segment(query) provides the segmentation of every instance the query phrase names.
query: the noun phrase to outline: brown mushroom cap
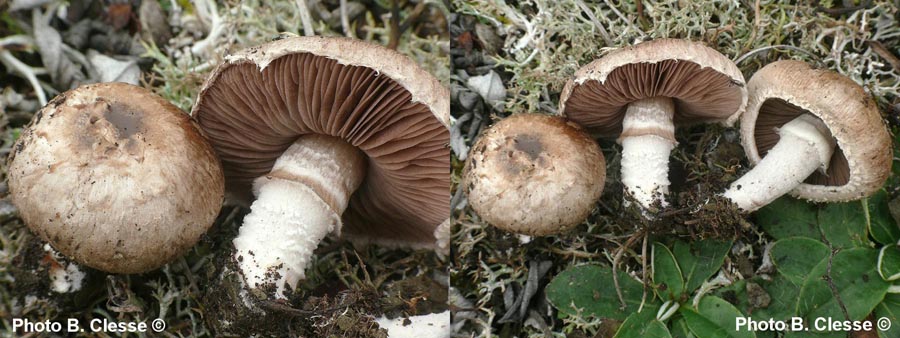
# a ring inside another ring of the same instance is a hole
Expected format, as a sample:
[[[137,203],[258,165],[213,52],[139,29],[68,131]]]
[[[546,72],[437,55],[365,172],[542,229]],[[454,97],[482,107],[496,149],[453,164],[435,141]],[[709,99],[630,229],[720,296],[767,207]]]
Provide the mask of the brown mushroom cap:
[[[846,77],[831,71],[814,69],[802,61],[784,60],[769,64],[756,72],[747,85],[751,94],[747,110],[741,119],[742,142],[747,155],[753,164],[757,164],[780,139],[776,129],[804,113],[809,113],[821,119],[829,128],[837,144],[826,173],[814,172],[807,180],[792,191],[792,195],[815,201],[844,201],[858,199],[869,195],[880,188],[890,173],[891,163],[891,141],[876,104],[860,85]]]
[[[367,172],[363,183],[353,195],[343,218],[345,232],[354,237],[381,243],[405,244],[420,247],[434,247],[434,229],[449,217],[449,92],[437,80],[403,55],[377,45],[353,39],[321,37],[298,37],[276,41],[248,49],[227,57],[227,62],[219,66],[205,84],[192,113],[209,137],[223,164],[227,190],[240,198],[249,199],[252,180],[269,173],[276,159],[300,136],[313,133],[335,136],[359,148],[367,158]]]
[[[517,114],[504,119],[485,131],[473,147],[467,160],[462,184],[472,208],[487,222],[499,228],[513,232],[532,235],[548,235],[558,233],[580,224],[590,213],[602,192],[605,179],[605,161],[598,145],[578,126],[559,117],[536,114]]]
[[[59,95],[39,111],[17,141],[9,158],[9,188],[13,203],[18,207],[21,217],[30,228],[64,254],[87,266],[114,273],[139,273],[155,269],[186,252],[213,223],[220,209],[224,193],[222,171],[212,149],[188,115],[149,90],[122,83],[104,83],[82,86]]]
[[[637,100],[655,97],[667,97],[673,99],[675,106],[674,123],[687,124],[722,121],[729,125],[736,120],[746,105],[747,93],[743,76],[733,62],[718,52],[697,42],[674,39],[658,39],[618,49],[578,70],[574,78],[567,82],[560,99],[560,113],[585,127],[589,132],[612,137],[622,133],[622,121],[628,104]]]

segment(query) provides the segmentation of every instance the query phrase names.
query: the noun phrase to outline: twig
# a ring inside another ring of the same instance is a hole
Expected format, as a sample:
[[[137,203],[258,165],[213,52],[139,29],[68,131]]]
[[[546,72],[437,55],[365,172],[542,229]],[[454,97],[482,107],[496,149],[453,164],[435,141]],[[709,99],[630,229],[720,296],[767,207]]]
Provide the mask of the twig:
[[[33,88],[41,106],[46,105],[47,99],[45,94],[36,76],[36,74],[33,68],[23,63],[16,58],[7,50],[0,50],[0,60],[4,65],[4,66],[13,71],[26,78],[26,79]]]
[[[834,298],[837,302],[846,320],[850,320],[849,312],[843,302],[838,289],[834,284],[831,276],[832,270],[833,257],[841,250],[839,248],[835,249],[820,228],[820,238],[827,246],[830,252],[827,265],[826,274],[821,277],[826,283],[831,291]]]
[[[832,293],[834,297],[841,309],[845,319],[850,320],[849,313],[844,303],[841,298],[839,291],[835,285],[834,285],[832,277],[831,278],[833,257],[841,250],[839,249],[833,249],[830,243],[826,242],[828,245],[830,250],[830,254],[828,258],[827,270],[825,275],[821,278],[826,282]]]
[[[804,49],[798,47],[787,45],[774,45],[772,46],[767,46],[758,48],[750,51],[744,54],[737,58],[734,62],[738,64],[750,57],[761,52],[767,51],[773,49],[787,49],[804,53],[813,57],[818,60],[818,56],[815,54]]]
[[[586,14],[595,27],[597,27],[599,31],[602,38],[607,46],[614,46],[614,44],[608,33],[601,23],[598,20],[592,11],[586,6],[582,0],[575,0],[576,5]]]
[[[692,208],[688,207],[683,207],[685,208],[675,209],[671,209],[661,212],[657,215],[658,217],[663,218],[677,215],[682,214],[686,212],[690,212]]]
[[[649,233],[645,232],[643,237],[642,256],[642,276],[643,290],[641,304],[639,310],[644,306],[648,292],[648,279],[647,256],[647,252]]]
[[[312,23],[312,19],[306,0],[296,0],[297,5],[304,31],[304,36],[314,36],[315,32]]]
[[[350,26],[349,20],[349,16],[347,6],[347,0],[340,0],[340,15],[342,28],[345,36],[353,38],[355,35]]]
[[[391,49],[397,49],[399,44],[400,34],[400,15],[399,6],[397,2],[399,0],[391,0],[391,12],[389,26],[390,24],[389,41],[387,47]]]
[[[408,15],[405,21],[400,24],[400,28],[399,30],[401,35],[408,29],[420,18],[426,7],[427,2],[419,2],[414,8]]]
[[[621,19],[626,23],[635,31],[643,38],[647,35],[641,30],[636,27],[632,21],[627,18],[608,0],[604,0],[604,1],[611,10]]]
[[[275,311],[297,317],[301,316],[306,317],[313,315],[321,315],[324,313],[329,313],[348,308],[356,303],[354,300],[351,304],[348,304],[330,308],[318,310],[307,310],[297,309],[282,303],[270,300],[260,302],[262,308],[272,311]]]
[[[847,320],[851,320],[847,309],[840,296],[839,292],[833,282],[831,277],[832,265],[833,258],[837,253],[840,249],[832,249],[831,255],[829,255],[829,260],[828,262],[826,275],[822,277],[826,282],[831,290],[834,297],[841,309],[844,316]]]
[[[639,20],[643,19],[643,7],[642,0],[636,0],[635,2],[636,6],[636,10],[637,14]]]
[[[614,257],[612,264],[612,273],[615,289],[620,302],[620,309],[625,310],[627,306],[618,281],[617,272],[617,266],[620,260],[626,249],[632,245],[637,239],[642,237],[644,229],[638,231],[631,235],[628,239],[619,249]]]
[[[889,63],[891,64],[894,69],[900,72],[900,59],[893,54],[878,41],[872,40],[866,41],[872,50],[877,54],[883,58]]]
[[[582,258],[586,259],[591,258],[595,258],[600,257],[600,254],[574,250],[570,249],[566,249],[566,250],[553,247],[549,249],[553,254],[570,257]]]
[[[373,283],[370,275],[364,262],[364,261],[359,255],[358,251],[354,250],[353,252],[358,260],[358,264],[363,272],[366,284],[370,286],[377,289],[379,287]]]

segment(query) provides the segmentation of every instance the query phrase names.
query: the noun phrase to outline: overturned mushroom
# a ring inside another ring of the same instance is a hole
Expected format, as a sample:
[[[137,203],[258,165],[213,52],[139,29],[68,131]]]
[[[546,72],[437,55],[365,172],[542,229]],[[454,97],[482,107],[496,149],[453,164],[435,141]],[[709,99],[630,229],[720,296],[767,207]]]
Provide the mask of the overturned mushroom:
[[[749,81],[750,99],[747,111],[741,119],[742,142],[748,157],[755,167],[731,185],[724,195],[745,211],[754,211],[788,192],[795,196],[819,202],[856,200],[867,196],[879,189],[890,173],[891,161],[891,141],[875,103],[857,83],[832,71],[814,69],[800,61],[786,60],[772,63],[759,70]]]
[[[224,191],[222,171],[212,149],[187,114],[146,89],[122,83],[105,83],[82,86],[59,95],[39,111],[17,141],[9,158],[9,187],[12,200],[29,228],[63,254],[86,266],[114,273],[139,273],[155,269],[186,252],[213,223],[222,203]]]
[[[713,122],[732,123],[744,109],[747,99],[743,76],[732,61],[716,51],[699,43],[672,39],[659,39],[616,50],[580,69],[566,85],[560,99],[560,110],[564,116],[583,126],[590,132],[609,137],[618,136],[618,141],[622,146],[621,177],[626,191],[646,210],[654,209],[657,203],[664,208],[667,204],[665,198],[670,184],[668,177],[668,163],[670,152],[675,147],[674,125]]]
[[[228,191],[239,199],[249,199],[252,192],[256,197],[234,243],[238,262],[245,280],[251,288],[273,288],[276,297],[283,297],[286,285],[293,287],[300,280],[315,248],[326,235],[345,233],[354,239],[382,244],[424,248],[435,248],[435,231],[449,216],[449,93],[439,82],[400,53],[369,43],[345,38],[299,37],[280,40],[245,50],[229,57],[207,81],[193,110],[194,117],[208,135],[223,164]]]
[[[548,235],[558,233],[575,226],[587,218],[602,193],[605,177],[605,162],[598,145],[576,125],[559,117],[535,114],[517,114],[504,119],[485,131],[473,147],[467,160],[462,184],[472,208],[487,222],[504,230],[529,235]]]

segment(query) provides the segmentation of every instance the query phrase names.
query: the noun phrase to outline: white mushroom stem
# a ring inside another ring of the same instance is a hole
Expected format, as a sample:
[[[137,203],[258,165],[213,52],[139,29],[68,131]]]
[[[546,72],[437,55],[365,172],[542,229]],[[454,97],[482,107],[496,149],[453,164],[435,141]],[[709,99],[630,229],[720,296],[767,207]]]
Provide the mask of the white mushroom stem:
[[[233,241],[236,251],[235,255],[249,288],[275,287],[276,297],[283,298],[286,284],[295,289],[298,280],[305,278],[305,270],[315,248],[326,235],[333,232],[339,233],[341,228],[341,215],[347,207],[351,195],[362,182],[365,171],[365,160],[359,150],[342,140],[328,136],[310,135],[302,137],[292,145],[278,158],[269,174],[254,181],[254,193],[258,198],[251,204],[251,212],[245,217],[237,238]]]
[[[750,212],[768,204],[793,189],[800,184],[811,174],[817,170],[826,171],[835,148],[835,141],[826,125],[818,118],[809,114],[803,114],[782,126],[778,131],[780,138],[776,144],[754,168],[732,184],[723,195],[731,200],[742,210]]]
[[[669,190],[668,168],[669,156],[676,143],[674,139],[674,104],[670,98],[660,97],[653,97],[629,103],[623,122],[623,131],[618,141],[622,145],[621,178],[626,190],[645,210],[654,207],[657,200],[662,207],[668,206],[665,197]]]

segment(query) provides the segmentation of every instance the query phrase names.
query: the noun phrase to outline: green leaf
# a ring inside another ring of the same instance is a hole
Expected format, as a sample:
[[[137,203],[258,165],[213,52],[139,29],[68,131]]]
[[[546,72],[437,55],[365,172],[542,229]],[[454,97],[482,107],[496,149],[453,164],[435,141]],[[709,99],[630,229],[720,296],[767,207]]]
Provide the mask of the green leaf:
[[[682,276],[682,272],[672,252],[664,245],[660,243],[654,243],[652,252],[653,256],[653,281],[656,292],[659,298],[663,300],[679,300],[684,289],[684,280]]]
[[[619,328],[614,337],[619,338],[619,337],[626,338],[634,337],[651,338],[671,338],[672,336],[664,323],[656,319],[656,314],[659,308],[655,306],[646,307],[640,312],[632,313]]]
[[[821,237],[818,227],[817,215],[815,206],[811,204],[788,196],[784,196],[767,205],[759,210],[756,214],[757,224],[761,226],[768,234],[777,239],[799,236],[817,239]]]
[[[894,281],[900,278],[900,247],[892,244],[884,247],[880,250],[877,263],[880,276],[887,281]]]
[[[885,245],[898,243],[900,240],[900,228],[890,213],[889,202],[889,198],[885,190],[881,189],[875,194],[864,201],[868,218],[868,229],[873,239],[877,242]]]
[[[546,288],[547,300],[562,314],[586,318],[591,317],[620,320],[624,320],[640,306],[643,290],[641,283],[621,271],[618,271],[618,280],[626,305],[624,310],[620,310],[620,303],[613,280],[611,267],[595,265],[581,265],[568,268],[555,276]]]
[[[757,223],[769,234],[778,240],[793,237],[805,237],[817,240],[827,239],[833,248],[869,247],[868,233],[870,226],[870,217],[865,202],[829,203],[818,210],[814,204],[788,197],[782,197],[762,209],[757,214]],[[878,237],[888,237],[883,233],[885,229],[879,229]],[[879,211],[879,222],[881,222],[881,211]],[[875,227],[883,227],[882,222]]]
[[[691,294],[718,271],[722,265],[725,257],[732,245],[731,242],[726,242],[711,240],[700,240],[692,243],[692,245],[679,241],[674,244],[673,253],[676,260],[681,270],[683,278],[685,282],[684,292]]]
[[[892,338],[900,337],[900,295],[896,294],[888,294],[880,304],[875,308],[876,326],[879,319],[883,318],[887,318],[891,324],[889,329],[885,331],[878,330],[881,337]]]
[[[856,248],[839,251],[831,260],[831,279],[833,284],[846,308],[851,320],[860,320],[866,317],[883,299],[890,284],[879,277],[876,270],[877,250],[865,248]],[[823,276],[827,274],[829,260],[825,259],[816,266],[809,274],[801,289],[797,305],[797,313],[804,318],[807,324],[811,325],[815,318],[829,318],[844,319],[844,314],[830,287]]]
[[[770,253],[772,260],[778,271],[795,284],[800,285],[805,281],[808,273],[824,259],[828,257],[829,253],[829,249],[826,245],[819,241],[804,237],[792,237],[779,240],[773,244]]]
[[[625,334],[619,337],[633,337],[656,338],[670,338],[672,337],[669,331],[665,325],[661,322],[657,320],[651,320],[643,330],[637,332],[636,331],[637,335]]]
[[[830,243],[833,248],[867,247],[869,242],[868,239],[868,233],[867,218],[863,202],[857,201],[843,203],[829,203],[819,210],[818,219],[821,230],[825,237]]]
[[[726,287],[717,290],[715,294],[735,305],[741,312],[751,314],[756,318],[772,318],[778,320],[785,320],[796,316],[795,310],[801,287],[796,285],[781,274],[777,274],[770,280],[766,280],[760,277],[755,277],[749,280],[740,280]],[[750,287],[751,282],[760,288],[765,294],[759,294],[759,289]],[[756,289],[752,296],[748,290]],[[764,304],[765,300],[768,300],[768,304]]]
[[[686,323],[686,321],[683,317],[679,317],[679,318],[673,321],[671,333],[674,338],[696,338],[696,336],[691,332]]]
[[[891,132],[894,136],[893,142],[895,145],[893,148],[893,153],[892,170],[891,168],[892,175],[889,176],[884,186],[896,186],[900,181],[900,161],[900,147],[896,146],[896,145],[900,144],[900,128],[891,128]]]
[[[735,330],[736,318],[745,316],[739,311],[733,305],[722,299],[714,296],[705,296],[700,301],[696,310],[687,307],[681,308],[681,313],[685,320],[687,325],[694,334],[700,337],[708,337],[712,338],[723,337],[733,337],[737,338],[756,337],[754,332],[743,330],[739,332]]]
[[[847,333],[842,331],[837,331],[815,332],[812,328],[814,323],[804,321],[803,324],[810,331],[790,331],[785,333],[784,338],[848,338]]]
[[[729,337],[728,333],[725,329],[710,321],[693,309],[686,308],[682,308],[680,312],[692,333],[699,332],[699,335],[710,338]]]
[[[771,281],[766,281],[760,278],[756,281],[768,294],[770,298],[769,306],[763,309],[753,311],[754,316],[760,316],[760,318],[774,318],[782,320],[786,320],[797,315],[796,309],[801,287],[782,276],[774,276]]]

